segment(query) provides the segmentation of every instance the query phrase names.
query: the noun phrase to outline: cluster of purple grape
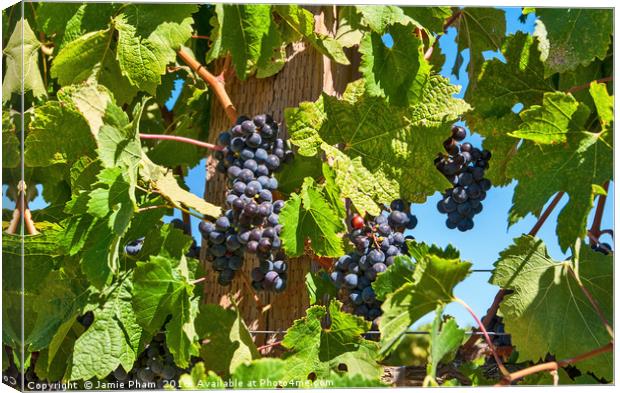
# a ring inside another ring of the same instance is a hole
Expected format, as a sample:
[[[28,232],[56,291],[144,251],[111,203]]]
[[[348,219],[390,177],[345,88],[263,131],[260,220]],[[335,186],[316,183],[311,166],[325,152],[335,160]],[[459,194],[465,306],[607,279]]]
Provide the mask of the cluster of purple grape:
[[[201,222],[199,229],[209,245],[208,256],[212,262],[214,270],[219,272],[218,282],[222,285],[230,285],[236,272],[243,266],[244,252],[257,255],[260,265],[252,271],[253,287],[257,290],[263,290],[280,292],[285,289],[287,276],[287,264],[279,258],[281,245],[279,218],[279,213],[285,203],[281,200],[274,200],[273,192],[277,190],[278,182],[272,174],[280,169],[282,163],[290,162],[293,158],[293,152],[283,140],[277,137],[278,125],[269,115],[258,115],[251,119],[244,116],[240,117],[232,128],[219,134],[219,143],[225,147],[215,155],[218,160],[217,171],[227,174],[229,190],[226,195],[227,211],[213,223]]]
[[[376,280],[377,275],[387,270],[389,266],[393,264],[396,256],[407,253],[406,239],[411,237],[403,234],[406,229],[413,229],[417,224],[417,218],[409,212],[409,206],[401,200],[395,200],[391,204],[389,209],[385,209],[382,213],[373,219],[366,221],[359,215],[355,214],[350,221],[353,229],[350,234],[350,239],[355,247],[355,251],[341,257],[336,262],[330,277],[336,287],[345,291],[352,306],[354,314],[364,317],[371,322],[381,315],[381,302],[376,299],[375,293],[371,285]]]
[[[439,212],[447,215],[446,226],[451,229],[457,229],[464,232],[474,227],[473,217],[482,211],[482,202],[486,197],[486,193],[491,187],[491,182],[484,177],[485,171],[489,166],[491,155],[490,151],[477,149],[469,143],[458,144],[466,138],[466,130],[459,126],[452,126],[452,136],[443,142],[447,155],[440,154],[435,160],[435,166],[454,186],[445,191],[442,198],[437,205]]]

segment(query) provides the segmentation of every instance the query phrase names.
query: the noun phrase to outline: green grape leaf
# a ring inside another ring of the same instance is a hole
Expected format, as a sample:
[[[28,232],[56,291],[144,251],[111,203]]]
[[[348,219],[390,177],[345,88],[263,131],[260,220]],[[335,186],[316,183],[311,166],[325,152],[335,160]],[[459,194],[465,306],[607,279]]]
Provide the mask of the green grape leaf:
[[[27,20],[22,19],[17,22],[11,35],[3,50],[5,57],[5,61],[4,76],[2,86],[2,97],[3,103],[10,101],[12,93],[18,93],[31,91],[35,97],[39,97],[46,96],[46,90],[39,69],[39,50],[41,45],[35,34],[31,28]]]
[[[52,77],[57,78],[60,85],[68,85],[86,80],[94,71],[93,69],[107,53],[113,32],[111,29],[90,32],[66,45],[55,57],[50,70]]]
[[[402,109],[387,105],[384,99],[370,96],[365,90],[363,81],[352,82],[341,99],[325,95],[314,103],[303,103],[297,108],[288,108],[285,113],[292,144],[299,147],[298,154],[305,156],[315,156],[320,149],[337,161],[342,160],[343,169],[339,170],[335,163],[336,181],[344,193],[355,194],[351,188],[355,186],[337,180],[347,178],[351,180],[368,179],[366,173],[372,173],[375,185],[366,195],[372,197],[375,203],[389,203],[392,199],[373,198],[399,195],[404,199],[421,202],[438,190],[443,190],[448,184],[445,178],[435,169],[433,161],[437,154],[443,150],[442,144],[450,124],[471,107],[463,101],[452,96],[460,90],[440,76],[431,76],[425,85],[419,102]],[[360,211],[364,211],[369,207],[368,198],[361,198],[363,204],[355,207]],[[350,160],[357,160],[365,170],[352,168]],[[380,195],[376,195],[378,190],[386,190]],[[334,149],[334,145],[342,146],[340,150]]]
[[[544,358],[549,353],[560,359],[570,358],[602,346],[609,342],[610,338],[605,328],[599,320],[597,313],[570,272],[571,266],[569,261],[559,262],[552,259],[548,254],[545,244],[539,239],[529,236],[523,236],[516,239],[513,245],[500,253],[490,283],[512,291],[506,295],[500,305],[500,311],[505,320],[505,331],[511,334],[513,344],[518,351],[520,361],[527,360],[537,361]],[[578,278],[597,301],[603,314],[608,321],[612,321],[613,266],[611,257],[591,250],[589,246],[582,244],[579,254]],[[607,353],[579,362],[579,368],[582,372],[590,371],[601,377],[611,380],[613,373],[613,360],[611,354]],[[557,326],[561,326],[562,334],[558,334]]]
[[[167,64],[175,62],[176,52],[190,37],[192,32],[192,21],[191,14],[197,10],[196,5],[149,4],[145,5],[132,4],[123,8],[122,12],[115,17],[113,24],[118,33],[117,59],[123,75],[135,86],[154,95],[156,87],[161,82],[161,75],[165,73]]]
[[[174,358],[176,364],[183,368],[188,367],[191,363],[192,357],[199,355],[199,345],[197,342],[199,338],[195,326],[195,320],[198,314],[200,298],[196,297],[189,300],[183,299],[175,304],[172,318],[166,325],[166,344]]]
[[[451,259],[455,259],[460,257],[460,253],[455,247],[450,244],[444,248],[439,247],[434,244],[429,245],[422,242],[418,242],[414,239],[410,239],[406,241],[408,253],[413,259],[418,260],[423,258],[427,255],[432,254],[444,258]]]
[[[95,188],[90,192],[87,212],[93,216],[101,219],[108,218],[108,226],[118,235],[123,235],[128,227],[133,216],[134,209],[136,208],[134,196],[131,192],[131,186],[124,177],[121,169],[117,168],[108,168],[101,171],[97,176],[98,181],[94,186]]]
[[[21,163],[21,154],[20,150],[21,144],[16,133],[16,128],[12,121],[8,110],[2,110],[2,168],[15,168]]]
[[[230,52],[232,60],[238,77],[243,80],[253,71],[261,55],[263,42],[264,39],[269,36],[269,32],[272,28],[271,9],[271,5],[257,4],[246,5],[238,4],[232,4],[228,5],[223,5],[215,11],[221,13],[221,30],[219,33],[221,37],[221,52]],[[270,44],[269,49],[274,48]]]
[[[180,264],[162,256],[151,256],[148,262],[138,262],[134,273],[133,306],[137,323],[152,335],[161,329],[168,316],[172,316],[166,326],[166,341],[170,343],[170,350],[174,357],[175,363],[181,367],[187,367],[192,356],[199,356],[198,335],[194,324],[197,313],[197,299],[192,299],[194,287],[188,280],[187,265],[183,256]]]
[[[545,78],[557,72],[561,73],[566,71],[573,70],[580,65],[586,65],[597,58],[603,60],[606,56],[613,32],[613,13],[611,9],[537,8],[536,13],[538,18],[534,34],[539,40],[539,47],[542,60],[545,64]]]
[[[469,113],[467,119],[469,123],[473,117],[479,118],[484,117],[500,117],[510,112],[515,105],[520,103],[525,107],[540,103],[544,93],[554,91],[551,81],[547,80],[543,77],[543,64],[540,60],[540,53],[536,47],[534,37],[524,33],[517,33],[506,38],[501,52],[506,59],[505,63],[498,59],[493,59],[486,62],[477,78],[475,87],[468,87],[466,98],[476,110]]]
[[[202,390],[225,389],[225,383],[217,374],[210,370],[207,372],[204,362],[194,364],[189,374],[183,374],[179,377],[178,384],[179,388],[183,390]]]
[[[523,122],[518,129],[508,134],[513,137],[530,140],[539,144],[550,144],[565,143],[567,139],[567,133],[571,132],[571,128],[576,126],[578,131],[581,127],[581,124],[573,125],[573,116],[580,116],[578,109],[580,105],[572,95],[559,92],[555,93],[545,93],[543,97],[542,105],[535,105],[521,112],[520,116]]]
[[[50,346],[51,355],[55,355],[56,349],[53,344],[56,336],[66,334],[62,327],[69,328],[88,301],[91,291],[87,289],[84,281],[66,273],[57,270],[41,278],[32,277],[28,278],[35,283],[46,290],[40,292],[34,302],[34,310],[36,314],[36,320],[33,327],[25,342],[30,344],[30,350],[35,351],[41,350]],[[44,271],[46,270],[39,265],[38,268]]]
[[[420,7],[413,7],[402,7],[405,14],[406,15],[418,22],[431,32],[442,33],[443,31],[445,20],[452,15],[452,11],[450,7],[444,6]]]
[[[287,382],[285,376],[289,367],[289,363],[279,358],[263,358],[246,363],[240,364],[234,371],[232,378],[237,388],[244,389],[274,389],[278,387],[300,388],[296,385],[287,386],[282,384]],[[305,382],[306,377],[299,381],[290,381],[293,382]]]
[[[378,274],[376,280],[372,283],[372,287],[378,300],[383,301],[390,294],[394,292],[405,284],[413,282],[413,274],[415,267],[414,261],[409,257],[405,255],[400,255],[395,258],[393,265],[392,263],[385,272]]]
[[[399,198],[398,183],[394,180],[383,178],[379,182],[377,177],[364,166],[362,162],[362,157],[356,157],[352,159],[338,149],[323,143],[322,147],[327,157],[332,163],[332,167],[328,173],[328,169],[324,168],[324,174],[330,173],[334,180],[335,184],[339,187],[341,196],[351,200],[358,212],[363,215],[367,212],[371,215],[375,216],[381,213],[381,207],[374,201],[390,201]]]
[[[80,4],[70,3],[58,3],[42,2],[38,4],[36,11],[36,21],[37,27],[49,37],[53,37],[55,44],[59,46],[63,41],[66,26],[69,20],[73,19],[81,6]]]
[[[199,315],[195,322],[198,336],[206,343],[202,345],[200,353],[206,367],[221,375],[231,375],[239,365],[250,362],[260,356],[246,325],[240,315],[238,309],[225,309],[218,305],[210,304],[202,304]]]
[[[284,347],[291,351],[284,359],[287,364],[285,372],[286,379],[306,380],[310,373],[314,373],[317,378],[326,378],[333,374],[340,364],[346,365],[349,376],[360,375],[372,378],[379,378],[383,370],[377,362],[377,344],[361,337],[370,327],[370,323],[365,321],[361,318],[341,311],[342,304],[337,301],[332,301],[327,309],[321,306],[313,306],[307,309],[305,317],[294,322],[292,327],[288,329],[282,343]],[[321,323],[329,310],[330,328],[323,328]]]
[[[430,333],[430,350],[429,363],[427,367],[428,374],[434,381],[436,377],[437,368],[440,362],[444,361],[449,355],[455,353],[462,343],[465,336],[465,331],[459,328],[454,318],[450,318],[442,323],[442,318],[443,306],[439,306],[436,310],[436,315]]]
[[[312,248],[317,255],[334,257],[344,254],[342,238],[338,234],[346,230],[342,219],[339,215],[339,209],[326,198],[324,188],[316,185],[312,178],[306,178],[299,194],[293,193],[284,206],[280,214],[280,221],[283,227],[281,235],[283,248],[288,256],[299,256],[304,254],[306,238],[310,240]]]
[[[318,156],[314,156],[312,157],[305,157],[302,159],[296,159],[292,162],[282,166],[280,171],[275,173],[276,178],[278,181],[278,191],[287,195],[289,195],[294,192],[299,192],[305,178],[309,177],[317,179],[322,175],[322,162]]]
[[[305,277],[305,283],[310,305],[315,305],[326,296],[330,298],[336,298],[338,291],[325,270],[321,270],[315,273],[311,272],[308,272]]]
[[[25,165],[33,167],[46,166],[61,163],[71,164],[76,160],[85,155],[92,155],[95,146],[95,142],[89,126],[81,114],[57,101],[49,101],[44,104],[35,108],[34,118],[29,126],[29,131],[26,137],[24,159]],[[68,139],[72,143],[67,143]]]
[[[406,15],[402,7],[387,5],[363,5],[361,6],[355,6],[356,11],[361,15],[361,23],[366,26],[372,31],[381,35],[386,32],[387,26],[398,24],[405,25],[416,22]]]
[[[338,41],[328,35],[320,34],[315,32],[315,23],[313,14],[300,6],[293,4],[279,4],[273,6],[274,11],[285,21],[289,28],[309,42],[317,51],[340,64],[346,65],[351,64],[345,54],[341,45]]]
[[[613,96],[608,95],[606,84],[593,82],[590,86],[589,91],[596,109],[602,129],[611,129],[611,124],[614,120],[614,103]]]
[[[75,342],[70,371],[70,380],[87,380],[93,377],[104,378],[112,372],[120,365],[126,370],[130,370],[133,366],[137,356],[142,330],[136,321],[136,317],[133,312],[131,303],[132,297],[131,275],[127,275],[110,293],[102,306],[94,311],[94,322]]]
[[[426,81],[430,74],[430,66],[424,58],[423,42],[414,34],[414,25],[407,25],[395,24],[388,27],[385,34],[390,34],[393,40],[393,45],[388,48],[383,41],[382,34],[373,32],[365,34],[361,42],[359,49],[362,56],[360,70],[366,81],[366,91],[372,96],[385,96],[390,103],[400,106],[406,106],[410,101],[414,101],[420,97]]]
[[[612,130],[604,129],[599,132],[590,132],[576,126],[584,127],[587,111],[571,124],[573,132],[567,133],[567,142],[559,145],[538,145],[526,140],[518,149],[516,154],[509,164],[508,169],[510,176],[518,180],[509,217],[509,223],[514,223],[529,213],[539,215],[549,198],[559,191],[567,192],[569,200],[560,213],[556,230],[561,248],[564,250],[573,245],[576,239],[584,237],[586,233],[586,221],[593,203],[593,192],[592,185],[601,185],[612,177],[613,144]]]
[[[460,54],[464,49],[469,48],[470,58],[468,68],[468,72],[470,83],[470,88],[475,87],[476,83],[475,75],[479,73],[484,62],[483,52],[489,50],[493,51],[501,49],[506,30],[505,11],[496,8],[486,7],[466,7],[460,10],[461,14],[454,25],[457,29],[457,34],[456,41],[458,46],[456,51]]]
[[[384,356],[399,342],[404,332],[419,319],[439,306],[452,302],[454,298],[453,289],[459,283],[469,274],[471,263],[462,261],[458,258],[444,258],[430,254],[417,260],[413,274],[413,279],[411,283],[406,283],[393,293],[387,296],[382,306],[383,313],[379,321],[379,329],[381,333],[381,352]]]

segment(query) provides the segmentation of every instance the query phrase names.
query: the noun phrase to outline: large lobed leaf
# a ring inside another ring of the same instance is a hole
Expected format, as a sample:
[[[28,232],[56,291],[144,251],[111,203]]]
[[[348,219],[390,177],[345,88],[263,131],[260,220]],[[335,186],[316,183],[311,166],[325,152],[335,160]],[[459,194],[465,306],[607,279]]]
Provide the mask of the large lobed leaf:
[[[505,33],[506,28],[505,15],[504,11],[496,8],[486,7],[465,7],[459,10],[460,14],[455,25],[457,28],[457,58],[453,70],[453,74],[457,75],[462,61],[461,52],[468,47],[470,58],[468,68],[468,73],[470,80],[470,86],[476,86],[476,81],[474,76],[479,73],[484,61],[482,52],[489,50],[494,51],[500,49]]]
[[[389,203],[395,195],[414,201],[424,201],[427,196],[445,188],[448,184],[444,177],[436,171],[433,161],[437,154],[443,150],[442,143],[449,131],[449,125],[470,107],[465,102],[452,96],[460,89],[449,84],[447,80],[439,76],[431,76],[425,84],[419,101],[402,109],[389,106],[384,99],[370,96],[365,90],[363,81],[357,81],[350,84],[341,100],[325,94],[314,103],[303,103],[297,108],[288,108],[285,113],[292,143],[298,147],[300,155],[313,156],[322,150],[335,161],[336,183],[348,196],[356,194],[370,197],[374,203]],[[363,198],[359,205],[360,198],[353,201],[357,210],[361,212],[378,210]],[[364,191],[367,181],[357,185],[350,181],[356,178],[366,179],[369,172],[374,178],[374,187]],[[340,150],[334,149],[335,144],[339,146]]]
[[[94,310],[94,322],[75,342],[73,350],[72,363],[69,368],[70,380],[87,380],[93,377],[104,378],[111,373],[120,365],[127,371],[131,370],[138,354],[138,350],[142,333],[142,329],[137,323],[132,307],[132,284],[131,275],[126,275],[107,296],[103,305]]]
[[[613,13],[612,9],[564,8],[536,8],[538,19],[534,35],[538,37],[541,57],[545,64],[545,77],[557,72],[561,73],[567,71],[576,69],[579,65],[586,65],[597,58],[602,60],[606,57],[613,32]]]
[[[387,296],[382,306],[383,313],[379,321],[379,329],[381,333],[381,353],[384,355],[391,351],[401,339],[403,334],[419,319],[439,306],[445,305],[453,301],[453,288],[469,274],[471,263],[462,261],[458,258],[445,258],[431,253],[417,259],[410,282],[406,283],[394,292]]]
[[[337,301],[332,301],[327,309],[322,306],[313,306],[306,310],[306,317],[295,321],[292,327],[288,329],[281,344],[291,352],[284,357],[286,364],[285,379],[306,380],[311,372],[319,379],[323,378],[329,379],[343,363],[351,376],[360,375],[373,379],[378,379],[383,371],[377,361],[377,353],[378,347],[376,343],[364,339],[360,336],[370,328],[370,324],[359,317],[341,311],[341,303]],[[330,324],[329,328],[323,328],[322,321],[326,315],[329,310]]]
[[[147,5],[130,4],[124,7],[121,13],[116,16],[113,23],[114,28],[118,31],[118,41],[116,55],[122,74],[128,78],[131,84],[154,95],[156,87],[161,82],[161,75],[165,73],[167,64],[175,62],[176,52],[190,37],[192,32],[192,21],[191,14],[197,10],[196,4],[176,5],[167,4]]]
[[[418,99],[430,73],[430,66],[424,58],[423,42],[415,34],[413,25],[395,24],[388,26],[385,33],[379,33],[373,32],[365,34],[361,42],[359,50],[362,55],[360,70],[366,81],[366,91],[373,96],[386,96],[390,103],[401,106],[406,106],[409,102]],[[383,34],[388,34],[392,37],[393,43],[391,47],[387,47],[383,40]]]
[[[590,112],[582,105],[569,122],[554,123],[556,127],[560,127],[562,132],[558,132],[557,128],[552,129],[553,134],[564,135],[566,143],[551,145],[538,145],[530,141],[525,141],[519,148],[515,156],[508,165],[508,174],[519,181],[515,191],[509,219],[512,224],[529,213],[539,214],[549,198],[559,191],[567,192],[569,201],[559,214],[557,232],[560,245],[564,250],[573,245],[576,239],[585,236],[587,218],[593,203],[594,194],[593,187],[600,186],[613,176],[613,136],[611,128],[602,124],[599,131],[586,130],[586,121]],[[591,93],[599,103],[603,115],[599,120],[609,125],[611,120],[609,109],[612,105],[613,97],[608,95],[605,88],[593,83]],[[529,121],[530,116],[526,110],[524,120]],[[571,100],[570,96],[562,97],[563,100]],[[558,97],[556,94],[548,97]]]
[[[171,319],[166,323],[166,342],[171,342],[170,351],[174,355],[175,363],[181,367],[187,367],[192,356],[198,356],[198,336],[194,324],[194,320],[197,315],[197,302],[192,300],[194,287],[188,280],[187,264],[183,262],[178,266],[170,259],[159,256],[151,256],[148,262],[138,262],[134,274],[134,285],[132,295],[132,303],[137,323],[149,333],[154,334],[164,325],[167,317],[171,315]]]
[[[283,226],[281,235],[284,249],[288,256],[299,256],[304,254],[306,239],[310,240],[312,248],[317,255],[334,257],[344,254],[343,243],[340,234],[346,230],[341,213],[336,204],[343,203],[339,200],[329,200],[324,187],[317,186],[312,178],[306,178],[299,194],[293,193],[286,202],[280,214],[280,222]]]
[[[572,267],[569,261],[559,262],[552,259],[548,254],[545,244],[539,239],[529,236],[522,236],[500,254],[500,258],[495,263],[495,269],[489,282],[514,292],[506,295],[499,308],[504,320],[506,331],[511,334],[512,342],[517,348],[520,360],[537,361],[546,357],[549,352],[558,359],[569,358],[589,351],[604,345],[611,340],[605,328],[600,321],[596,312],[569,271]],[[591,250],[587,245],[582,244],[579,255],[578,270],[579,279],[596,300],[607,320],[612,322],[613,296],[613,258]],[[601,377],[611,380],[613,372],[613,360],[611,354],[603,354],[580,362],[579,369],[583,371],[590,371]]]

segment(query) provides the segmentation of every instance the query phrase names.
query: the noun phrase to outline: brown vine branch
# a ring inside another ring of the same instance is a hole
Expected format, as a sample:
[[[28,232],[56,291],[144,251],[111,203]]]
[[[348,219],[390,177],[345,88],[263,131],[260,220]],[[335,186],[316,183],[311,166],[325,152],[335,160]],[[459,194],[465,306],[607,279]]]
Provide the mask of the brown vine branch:
[[[457,11],[448,19],[446,21],[443,26],[444,32],[445,32],[447,28],[451,26],[451,25],[459,19],[462,14],[462,11]]]
[[[475,313],[466,302],[459,298],[455,298],[455,301],[462,305],[470,314],[474,319],[478,325],[479,329],[482,333],[487,343],[488,347],[492,354],[496,362],[499,369],[505,377],[510,374],[503,364],[503,363],[498,355],[492,342],[484,325],[476,315]]]
[[[206,281],[208,277],[205,276],[194,280],[190,282],[192,285],[196,285],[202,283]]]
[[[577,283],[588,300],[593,307],[599,318],[605,327],[612,340],[614,339],[614,334],[613,329],[607,320],[601,308],[596,300],[590,292],[583,284],[573,269],[569,266],[568,270]]]
[[[168,140],[195,145],[209,150],[216,151],[222,151],[224,147],[204,142],[190,138],[179,136],[170,135],[162,134],[148,134],[140,133],[139,135],[140,139],[163,140]]]
[[[540,372],[557,370],[562,367],[595,357],[604,353],[611,352],[613,349],[613,341],[604,346],[571,358],[559,361],[554,361],[540,364],[529,367],[510,374],[504,377],[501,382],[494,386],[504,386],[524,377],[530,375]]]
[[[199,62],[193,58],[190,54],[181,49],[177,51],[178,56],[211,87],[218,100],[225,111],[227,116],[232,123],[236,122],[238,116],[236,108],[232,103],[228,94],[225,89],[224,85]]]
[[[257,348],[258,351],[262,351],[262,350],[270,348],[276,346],[280,345],[283,342],[281,341],[276,341],[274,342],[269,344],[263,345]]]
[[[598,238],[601,234],[601,224],[605,206],[608,188],[609,188],[609,181],[604,183],[603,188],[605,190],[605,194],[599,195],[596,209],[595,214],[592,225],[590,229],[591,233]]]
[[[191,38],[194,39],[204,39],[209,40],[210,38],[209,36],[203,35],[192,35]]]
[[[528,234],[528,235],[532,236],[536,236],[537,233],[553,210],[559,202],[563,196],[565,192],[561,191],[556,194],[556,195],[552,201],[547,207],[538,219],[533,227]]]
[[[138,208],[137,212],[141,212],[158,209],[163,208],[165,208],[170,209],[175,207],[173,206],[167,205],[163,204],[165,205],[154,205],[142,207]]]
[[[595,80],[581,85],[574,86],[568,89],[567,91],[568,93],[572,93],[578,91],[589,88],[591,84],[591,83],[595,82],[600,83],[604,83],[608,82],[613,81],[613,76],[608,76],[610,77],[606,77]]]

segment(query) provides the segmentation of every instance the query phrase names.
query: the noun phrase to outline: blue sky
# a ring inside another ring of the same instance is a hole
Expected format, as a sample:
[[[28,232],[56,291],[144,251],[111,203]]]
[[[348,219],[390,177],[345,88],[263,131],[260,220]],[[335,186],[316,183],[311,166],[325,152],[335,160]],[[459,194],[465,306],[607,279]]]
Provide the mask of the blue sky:
[[[494,187],[488,192],[483,211],[474,218],[475,225],[474,229],[464,233],[446,228],[444,222],[446,218],[435,209],[440,196],[439,192],[429,198],[426,203],[412,205],[412,211],[418,216],[418,226],[410,232],[417,240],[444,246],[451,244],[460,250],[462,258],[473,263],[473,269],[480,270],[491,269],[500,252],[509,246],[515,238],[529,231],[537,220],[531,214],[508,229],[507,218],[516,182],[504,187]],[[487,283],[491,273],[483,272],[474,272],[456,288],[455,294],[467,302],[479,316],[483,315],[489,307],[498,288]],[[456,55],[455,28],[450,28],[446,34],[439,39],[439,47],[446,57],[446,63],[441,71],[442,75],[449,77],[452,83],[463,87],[459,96],[463,95],[468,83],[466,70],[469,58],[468,49],[463,52],[464,61],[458,77],[451,75],[451,69]],[[563,259],[567,256],[560,250],[555,233],[555,225],[558,214],[568,200],[566,194],[537,235],[544,240],[552,257],[556,259]],[[534,15],[530,15],[524,25],[519,22],[520,8],[502,8],[506,11],[507,35],[519,30],[532,33],[534,25]],[[200,196],[204,195],[205,181],[205,167],[203,159],[200,164],[190,170],[185,180],[192,192]],[[460,305],[454,304],[447,307],[446,313],[454,315],[462,326],[475,324],[470,315]],[[603,228],[613,228],[613,184],[611,184],[603,221]],[[168,103],[169,107],[173,106],[183,85],[179,82]],[[30,205],[34,209],[44,207],[46,203],[39,197]],[[474,135],[467,138],[471,143],[479,146],[483,140],[480,136]],[[194,236],[200,241],[197,229],[198,220],[192,217],[192,225]],[[4,208],[11,208],[15,205],[3,197]],[[486,57],[497,56],[497,53],[487,52]],[[418,323],[430,322],[431,318],[427,317]],[[180,217],[180,212],[175,210],[175,217]],[[607,242],[611,243],[611,238],[603,238]],[[4,196],[6,187],[2,187]],[[167,217],[166,222],[173,218]],[[591,214],[589,222],[593,219]]]

